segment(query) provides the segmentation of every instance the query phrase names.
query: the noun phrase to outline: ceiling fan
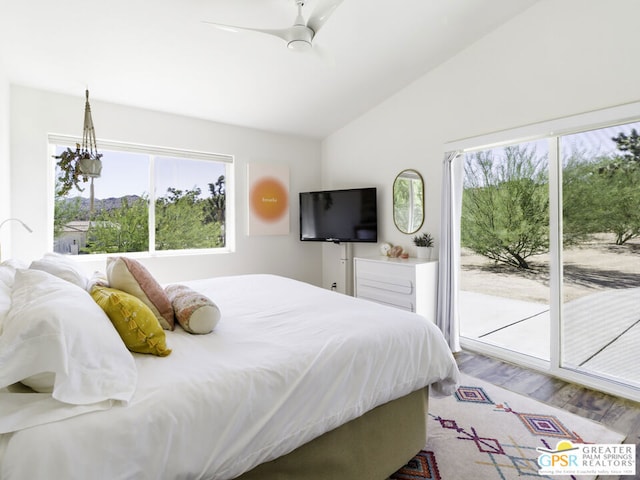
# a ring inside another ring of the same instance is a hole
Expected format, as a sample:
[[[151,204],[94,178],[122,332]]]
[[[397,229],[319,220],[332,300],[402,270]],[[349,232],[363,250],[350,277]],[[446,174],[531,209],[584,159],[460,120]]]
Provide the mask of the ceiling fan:
[[[290,27],[282,29],[264,29],[244,27],[220,24],[212,22],[204,21],[204,22],[220,29],[234,32],[243,31],[252,31],[271,35],[282,39],[286,42],[288,49],[302,51],[312,49],[312,41],[320,29],[343,0],[320,0],[319,4],[306,22],[302,14],[302,8],[305,4],[305,0],[293,0],[297,6],[298,12],[293,25]]]

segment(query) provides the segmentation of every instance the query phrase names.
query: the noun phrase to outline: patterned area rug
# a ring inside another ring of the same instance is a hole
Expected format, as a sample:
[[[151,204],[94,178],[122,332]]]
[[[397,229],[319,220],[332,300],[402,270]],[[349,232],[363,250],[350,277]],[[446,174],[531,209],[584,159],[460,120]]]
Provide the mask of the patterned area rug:
[[[621,443],[625,436],[609,429],[600,424],[468,376],[462,375],[461,385],[454,396],[443,398],[429,398],[428,440],[425,448],[404,467],[389,478],[396,480],[444,479],[449,480],[467,479],[498,480],[533,478],[543,478],[556,479],[567,478],[586,479],[595,477],[542,476],[538,474],[538,447],[553,450],[560,441],[565,440],[574,443]]]

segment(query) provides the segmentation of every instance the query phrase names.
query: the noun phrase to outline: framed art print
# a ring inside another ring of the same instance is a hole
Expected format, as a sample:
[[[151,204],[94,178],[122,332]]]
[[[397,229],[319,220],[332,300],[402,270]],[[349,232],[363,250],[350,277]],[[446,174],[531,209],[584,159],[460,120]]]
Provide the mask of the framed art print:
[[[248,203],[249,207],[248,222],[248,235],[286,235],[290,234],[289,205],[289,170],[287,165],[261,164],[248,164],[247,178],[248,182]]]

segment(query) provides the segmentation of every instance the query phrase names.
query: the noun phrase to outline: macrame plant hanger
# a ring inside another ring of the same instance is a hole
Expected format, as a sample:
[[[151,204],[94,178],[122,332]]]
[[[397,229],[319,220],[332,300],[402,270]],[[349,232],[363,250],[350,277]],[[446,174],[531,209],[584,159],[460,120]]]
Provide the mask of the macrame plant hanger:
[[[79,161],[79,168],[82,175],[91,179],[90,190],[90,211],[94,212],[94,187],[93,178],[100,178],[102,166],[101,159],[102,155],[98,153],[97,149],[95,131],[91,114],[91,109],[89,101],[89,91],[87,88],[86,97],[84,119],[83,137],[81,151],[81,157]]]

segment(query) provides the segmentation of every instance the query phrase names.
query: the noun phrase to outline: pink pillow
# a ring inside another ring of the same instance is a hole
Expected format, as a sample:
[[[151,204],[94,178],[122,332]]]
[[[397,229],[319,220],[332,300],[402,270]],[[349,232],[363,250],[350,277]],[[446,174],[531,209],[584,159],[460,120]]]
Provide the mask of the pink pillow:
[[[163,329],[168,330],[173,330],[175,325],[173,308],[170,300],[162,287],[141,263],[134,259],[123,257],[107,257],[107,276],[110,287],[123,291],[138,298],[153,312]]]

